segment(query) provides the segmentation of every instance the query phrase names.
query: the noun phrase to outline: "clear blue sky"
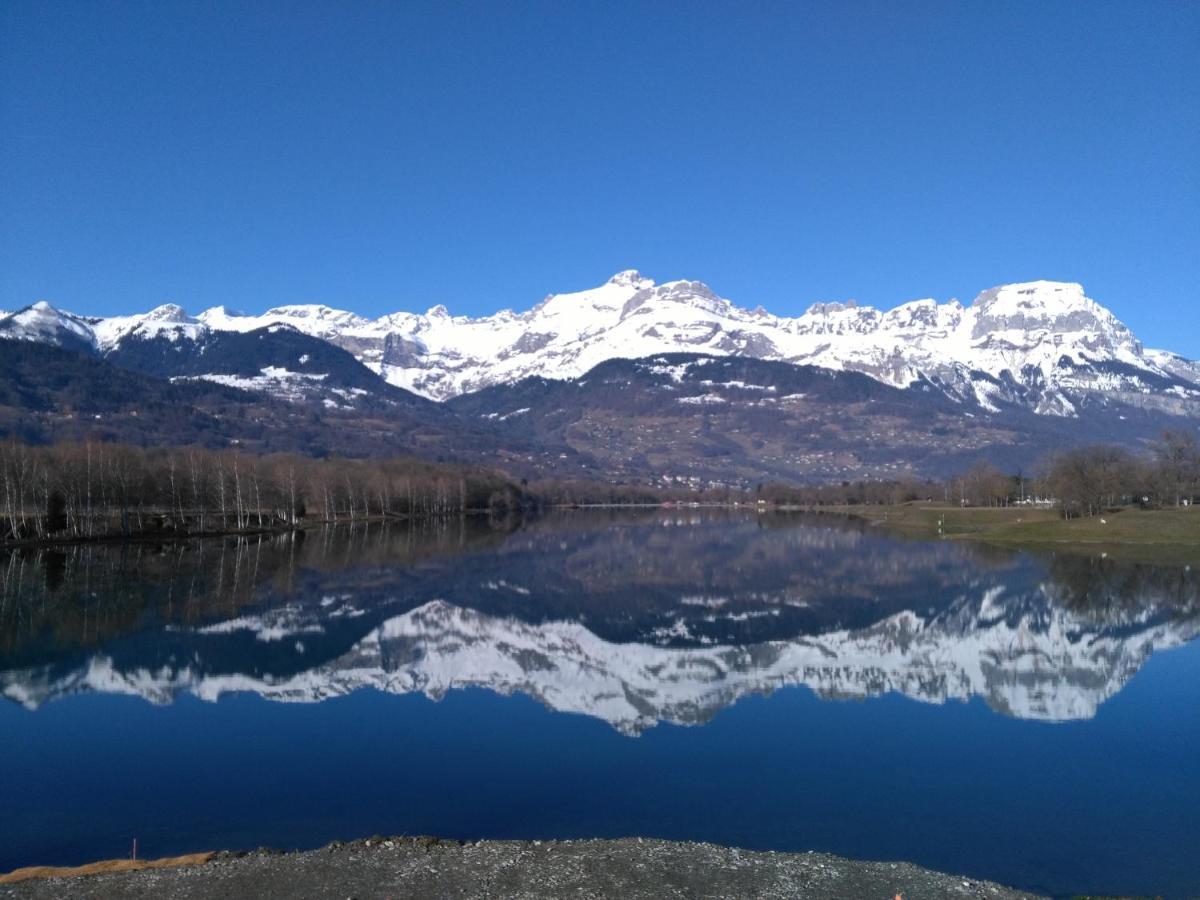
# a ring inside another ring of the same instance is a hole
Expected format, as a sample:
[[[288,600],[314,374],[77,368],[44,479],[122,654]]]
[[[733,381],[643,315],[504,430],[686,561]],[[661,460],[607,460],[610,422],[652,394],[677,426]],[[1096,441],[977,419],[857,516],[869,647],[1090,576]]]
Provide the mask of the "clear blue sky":
[[[99,2],[5,0],[0,12],[0,309],[42,299],[84,313],[129,312],[172,300],[195,311],[222,302],[251,312],[284,302],[322,302],[371,314],[443,303],[460,314],[528,307],[549,292],[586,288],[629,266],[660,280],[695,277],[742,304],[795,314],[815,300],[852,298],[884,307],[921,296],[968,298],[995,283],[1043,278],[1080,281],[1152,344],[1200,355],[1200,2],[872,2],[732,3]]]

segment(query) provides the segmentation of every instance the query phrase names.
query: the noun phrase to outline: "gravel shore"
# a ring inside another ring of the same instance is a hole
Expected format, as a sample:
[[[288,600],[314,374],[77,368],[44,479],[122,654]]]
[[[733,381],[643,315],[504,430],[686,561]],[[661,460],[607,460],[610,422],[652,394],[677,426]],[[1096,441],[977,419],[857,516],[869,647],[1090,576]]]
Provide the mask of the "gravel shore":
[[[887,898],[1021,898],[1034,896],[987,882],[933,872],[908,863],[860,862],[820,853],[776,853],[750,852],[711,845],[635,839],[567,841],[488,841],[465,843],[428,838],[372,838],[304,852],[219,853],[202,865],[66,878],[41,879],[0,886],[0,898],[53,898],[289,898],[480,898],[666,898]]]

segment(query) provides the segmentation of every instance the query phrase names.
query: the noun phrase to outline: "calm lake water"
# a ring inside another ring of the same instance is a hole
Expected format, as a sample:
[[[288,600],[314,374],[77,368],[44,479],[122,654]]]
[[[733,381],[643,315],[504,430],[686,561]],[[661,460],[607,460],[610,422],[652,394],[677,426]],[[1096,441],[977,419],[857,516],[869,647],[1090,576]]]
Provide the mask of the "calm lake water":
[[[1045,892],[1200,894],[1200,576],[1189,568],[1127,564],[1101,558],[1000,553],[946,542],[905,542],[832,518],[657,510],[633,513],[575,512],[514,524],[461,521],[311,532],[302,538],[63,548],[0,557],[0,784],[0,869],[127,856],[133,837],[146,857],[213,848],[304,847],[373,834],[429,834],[472,839],[643,835],[785,850],[820,849],[859,858],[898,859]]]

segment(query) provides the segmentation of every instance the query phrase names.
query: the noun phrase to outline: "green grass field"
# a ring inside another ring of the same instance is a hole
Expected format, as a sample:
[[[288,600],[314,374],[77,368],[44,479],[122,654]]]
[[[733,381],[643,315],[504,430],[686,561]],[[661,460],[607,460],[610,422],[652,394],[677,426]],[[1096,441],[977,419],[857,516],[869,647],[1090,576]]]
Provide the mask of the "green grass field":
[[[1146,510],[1126,507],[1097,517],[1063,520],[1057,510],[1025,507],[995,508],[973,508],[921,503],[891,507],[879,506],[840,507],[838,511],[863,518],[895,534],[919,538],[936,538],[983,541],[995,544],[1049,548],[1090,553],[1105,552],[1111,555],[1150,561],[1200,561],[1200,508]]]

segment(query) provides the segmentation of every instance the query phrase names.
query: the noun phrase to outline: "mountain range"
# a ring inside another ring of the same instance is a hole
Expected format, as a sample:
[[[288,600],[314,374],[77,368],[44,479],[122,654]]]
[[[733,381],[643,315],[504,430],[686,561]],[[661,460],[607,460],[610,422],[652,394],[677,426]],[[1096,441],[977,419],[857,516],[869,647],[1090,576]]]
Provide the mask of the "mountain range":
[[[0,339],[45,346],[176,386],[206,382],[276,403],[267,419],[289,418],[278,404],[309,407],[309,416],[370,417],[382,443],[408,433],[416,421],[437,423],[447,451],[534,472],[711,483],[941,473],[981,455],[1010,466],[1049,448],[1101,438],[1138,447],[1165,427],[1195,427],[1200,418],[1200,364],[1168,351],[1147,349],[1126,326],[1076,284],[1041,281],[985,289],[971,304],[918,299],[885,312],[852,303],[818,303],[796,318],[739,307],[697,281],[672,281],[660,285],[630,269],[591,290],[549,296],[526,312],[503,311],[480,318],[453,316],[440,305],[423,314],[399,312],[372,319],[318,305],[285,306],[248,316],[217,306],[194,316],[171,304],[140,314],[102,318],[73,315],[43,301],[0,318]],[[61,399],[44,393],[42,407],[56,411]],[[389,430],[386,421],[394,413],[405,425]],[[13,343],[3,343],[0,354],[18,354]],[[23,411],[18,402],[10,405],[10,421]]]

